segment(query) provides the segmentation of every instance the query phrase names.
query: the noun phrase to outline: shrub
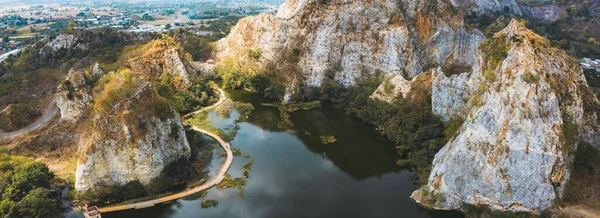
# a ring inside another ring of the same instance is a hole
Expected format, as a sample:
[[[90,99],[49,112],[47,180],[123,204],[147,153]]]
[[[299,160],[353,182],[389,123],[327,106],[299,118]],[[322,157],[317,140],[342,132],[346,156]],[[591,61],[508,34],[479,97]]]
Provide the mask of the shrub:
[[[257,49],[250,49],[248,52],[248,56],[253,59],[256,60],[260,59],[262,54],[262,51],[260,49],[256,48]]]
[[[539,82],[540,78],[540,77],[528,71],[521,75],[521,79],[526,82],[530,84],[535,84]]]
[[[506,43],[506,39],[501,36],[490,39],[486,40],[481,43],[479,47],[480,51],[484,53],[484,58],[486,62],[486,71],[494,71],[501,62],[507,57],[508,53],[508,48]]]

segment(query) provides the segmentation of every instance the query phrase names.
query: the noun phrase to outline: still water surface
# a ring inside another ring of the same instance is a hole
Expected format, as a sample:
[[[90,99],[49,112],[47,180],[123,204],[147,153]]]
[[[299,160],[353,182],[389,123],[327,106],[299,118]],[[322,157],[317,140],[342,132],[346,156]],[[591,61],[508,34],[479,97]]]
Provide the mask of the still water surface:
[[[276,125],[280,122],[279,112],[276,108],[260,106],[265,100],[249,92],[227,90],[228,97],[236,101],[252,103],[255,109],[244,122],[235,123],[239,116],[238,112],[232,112],[229,118],[224,118],[213,112],[208,115],[217,127],[227,129],[235,126],[239,128],[237,134],[231,143],[233,147],[251,155],[254,163],[241,198],[237,189],[211,189],[204,198],[200,194],[170,203],[140,210],[132,210],[103,214],[103,218],[130,217],[154,217],[158,218],[177,217],[250,217],[254,218],[275,217],[459,217],[463,215],[450,212],[430,211],[420,208],[408,198],[415,187],[415,174],[397,166],[393,144],[380,138],[373,128],[352,117],[345,115],[343,110],[326,104],[321,108],[309,111],[301,111],[290,113],[295,133],[281,132]],[[233,165],[229,172],[234,178],[241,177],[244,170],[242,166],[249,162],[247,158],[235,157]],[[209,169],[213,175],[225,159],[217,157],[217,151]],[[201,201],[210,199],[219,201],[218,207],[201,208]],[[326,145],[321,142],[320,136],[334,136],[338,139],[335,143]]]

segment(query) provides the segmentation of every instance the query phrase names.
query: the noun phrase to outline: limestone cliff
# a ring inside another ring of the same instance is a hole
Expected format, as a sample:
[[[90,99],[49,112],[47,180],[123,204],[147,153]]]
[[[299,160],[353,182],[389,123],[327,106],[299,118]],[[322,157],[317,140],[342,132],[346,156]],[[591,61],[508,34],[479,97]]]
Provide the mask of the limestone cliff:
[[[41,55],[45,55],[49,53],[55,52],[59,50],[64,48],[67,49],[72,49],[74,48],[79,49],[84,48],[84,44],[78,43],[78,39],[76,36],[68,34],[58,34],[54,39],[49,42],[42,48],[40,50],[39,54]]]
[[[488,206],[496,210],[537,213],[552,205],[553,201],[561,197],[569,177],[570,156],[581,139],[597,144],[593,139],[598,139],[598,100],[591,92],[580,68],[562,51],[549,45],[549,41],[532,32],[513,20],[509,26],[480,47],[477,63],[471,72],[448,76],[439,73],[434,81],[432,99],[434,112],[448,119],[457,116],[463,116],[466,120],[455,136],[436,154],[428,184],[412,194],[412,198],[419,203],[431,208],[449,210],[460,209],[463,204]]]
[[[93,91],[93,83],[106,74],[100,69],[98,62],[93,67],[90,72],[86,70],[79,70],[71,69],[66,79],[58,86],[57,100],[56,104],[60,111],[61,116],[61,120],[73,122],[77,121],[94,100]]]
[[[166,40],[154,40],[143,47],[134,51],[133,54],[126,54],[130,56],[124,64],[124,66],[138,72],[144,73],[149,78],[157,79],[165,73],[168,73],[177,77],[181,81],[182,85],[189,85],[193,79],[193,75],[191,75],[191,65],[181,57],[182,55],[176,44],[171,42],[171,44]]]
[[[129,182],[138,181],[145,185],[158,176],[168,164],[181,159],[190,157],[190,148],[179,116],[168,102],[157,93],[153,85],[138,74],[125,70],[117,73],[113,73],[101,80],[97,88],[99,93],[93,105],[93,117],[88,125],[90,129],[86,131],[79,143],[79,156],[77,167],[75,189],[80,190],[88,190],[97,184],[108,185],[123,185]]]
[[[471,67],[475,62],[475,53],[477,46],[483,39],[482,33],[465,27],[461,13],[446,0],[422,1],[391,1],[387,0],[355,1],[332,0],[326,2],[314,0],[289,0],[282,5],[276,15],[264,14],[243,19],[232,30],[228,37],[219,41],[216,46],[216,56],[219,61],[231,60],[249,66],[264,67],[271,63],[276,63],[289,79],[288,86],[301,87],[296,81],[300,81],[307,86],[321,86],[327,74],[332,74],[335,80],[346,85],[353,84],[356,78],[369,74],[382,74],[392,78],[395,74],[410,79],[434,66],[443,66],[448,68]],[[259,51],[260,55],[258,59],[250,57],[249,51]]]

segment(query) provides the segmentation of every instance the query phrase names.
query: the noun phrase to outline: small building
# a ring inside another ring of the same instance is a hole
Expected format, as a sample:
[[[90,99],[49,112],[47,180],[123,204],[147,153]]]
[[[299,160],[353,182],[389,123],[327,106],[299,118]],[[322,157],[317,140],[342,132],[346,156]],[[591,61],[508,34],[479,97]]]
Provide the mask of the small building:
[[[86,207],[88,206],[86,205],[82,212],[85,218],[101,218],[101,214],[98,208],[99,207],[94,206],[90,207]]]
[[[211,59],[209,59],[205,62],[208,64],[215,64],[216,63],[215,60]]]

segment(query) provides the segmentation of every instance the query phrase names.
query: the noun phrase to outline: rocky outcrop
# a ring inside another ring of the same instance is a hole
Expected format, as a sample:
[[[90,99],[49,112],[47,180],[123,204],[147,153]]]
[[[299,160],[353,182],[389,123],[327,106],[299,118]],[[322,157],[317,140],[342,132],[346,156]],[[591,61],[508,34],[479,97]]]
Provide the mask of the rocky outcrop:
[[[432,88],[431,86],[434,78],[433,75],[435,75],[438,70],[432,69],[432,73],[427,72],[427,73],[417,75],[410,81],[408,81],[398,74],[393,74],[389,77],[384,80],[384,81],[378,88],[370,97],[373,99],[384,101],[389,103],[393,103],[396,99],[400,98],[407,99],[412,99],[416,98],[421,97],[425,94],[430,93]]]
[[[193,78],[190,70],[191,66],[188,62],[183,60],[179,51],[175,45],[170,45],[166,40],[155,40],[146,45],[144,48],[134,51],[140,54],[134,54],[127,62],[125,66],[137,72],[144,73],[149,78],[157,79],[164,74],[167,73],[174,76],[181,81],[182,85],[190,85]]]
[[[111,80],[106,83],[93,105],[94,114],[91,126],[83,135],[79,143],[79,156],[77,167],[75,188],[80,191],[92,189],[97,185],[123,185],[133,181],[138,181],[145,185],[158,176],[167,165],[183,158],[189,158],[191,153],[179,115],[167,101],[158,95],[153,85],[148,81],[139,79],[140,75],[133,75],[127,71],[123,71],[111,76]]]
[[[55,52],[59,50],[64,48],[67,49],[72,49],[74,48],[79,49],[84,48],[84,44],[78,43],[78,39],[73,35],[67,34],[58,34],[53,40],[49,42],[41,49],[40,50],[39,55],[44,55],[48,53]]]
[[[14,50],[7,52],[1,55],[0,56],[0,63],[1,63],[8,58],[12,56],[16,57],[19,53],[20,53],[21,49],[14,49]]]
[[[409,80],[431,67],[440,66],[449,66],[471,67],[475,62],[475,53],[477,46],[483,39],[482,33],[466,28],[462,20],[462,15],[447,0],[431,1],[397,1],[375,0],[370,2],[333,0],[326,2],[314,0],[290,0],[283,4],[276,15],[263,14],[241,20],[228,37],[219,41],[216,46],[216,57],[220,60],[231,60],[249,66],[256,65],[264,67],[271,63],[278,63],[289,79],[288,86],[299,78],[303,85],[320,87],[326,77],[332,77],[337,81],[346,85],[353,84],[356,78],[371,74],[382,74],[392,78],[395,73]],[[260,51],[261,57],[257,60],[248,56],[251,50]]]
[[[477,84],[470,84],[473,82],[480,82],[478,81],[469,80],[469,76],[471,72],[464,72],[459,74],[455,74],[448,77],[440,70],[435,76],[432,87],[432,109],[435,115],[440,115],[443,121],[447,121],[455,117],[463,117],[466,115],[467,105],[472,89],[471,87]]]
[[[57,95],[57,100],[56,104],[60,111],[61,116],[61,120],[76,123],[93,102],[94,98],[93,93],[93,84],[105,74],[100,68],[98,63],[96,63],[90,72],[86,71],[71,69],[66,79],[59,85]]]
[[[433,168],[426,185],[412,194],[414,200],[427,207],[446,210],[460,209],[463,204],[487,206],[495,210],[538,213],[551,205],[555,199],[561,198],[569,175],[570,156],[581,139],[579,133],[598,137],[596,112],[587,108],[599,108],[597,97],[585,93],[591,93],[580,68],[564,52],[550,46],[549,41],[520,26],[514,19],[507,28],[482,45],[477,63],[472,72],[446,77],[440,74],[434,83],[433,98],[434,112],[448,118],[464,114],[466,120],[455,136],[437,153],[433,162]]]

